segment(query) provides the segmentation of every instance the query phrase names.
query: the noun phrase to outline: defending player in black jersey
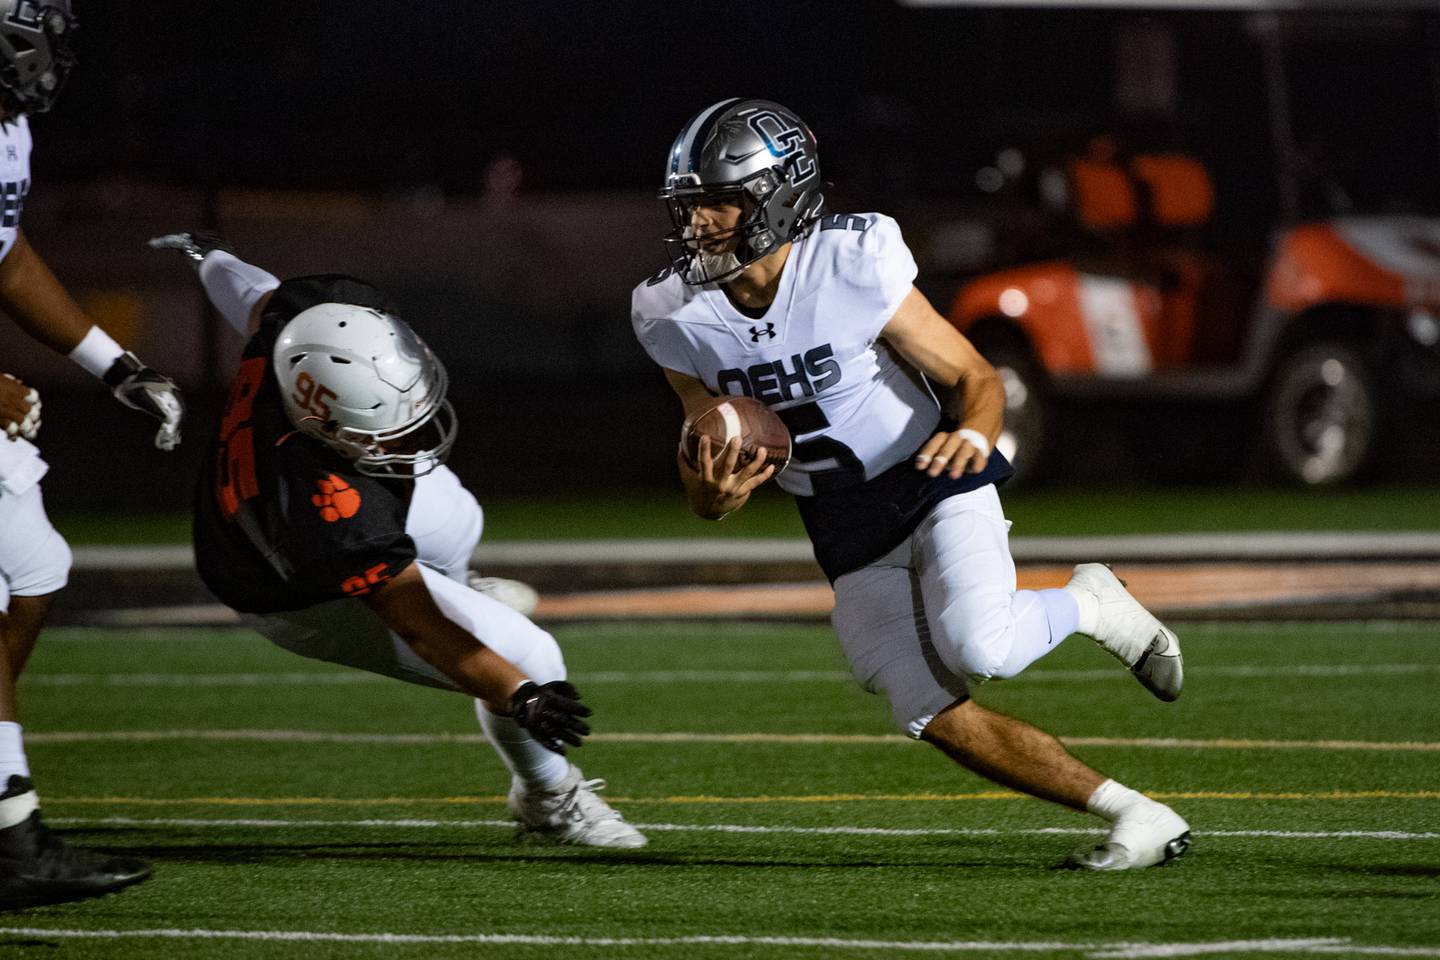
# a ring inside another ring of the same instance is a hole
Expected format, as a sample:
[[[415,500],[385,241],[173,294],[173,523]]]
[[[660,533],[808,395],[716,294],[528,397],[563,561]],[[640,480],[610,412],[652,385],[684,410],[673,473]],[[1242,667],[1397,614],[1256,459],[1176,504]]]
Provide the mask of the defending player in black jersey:
[[[251,333],[213,446],[206,457],[196,496],[194,539],[198,570],[210,589],[271,641],[301,655],[471,695],[483,729],[512,774],[509,808],[523,827],[566,843],[607,847],[641,847],[646,839],[595,794],[603,781],[587,781],[564,755],[565,744],[579,745],[588,728],[555,640],[519,613],[466,585],[468,559],[481,531],[480,507],[443,463],[457,434],[443,366],[372,285],[337,274],[280,281],[200,235],[180,234],[154,240],[151,245],[178,248],[196,262],[202,284],[216,307],[238,329]]]

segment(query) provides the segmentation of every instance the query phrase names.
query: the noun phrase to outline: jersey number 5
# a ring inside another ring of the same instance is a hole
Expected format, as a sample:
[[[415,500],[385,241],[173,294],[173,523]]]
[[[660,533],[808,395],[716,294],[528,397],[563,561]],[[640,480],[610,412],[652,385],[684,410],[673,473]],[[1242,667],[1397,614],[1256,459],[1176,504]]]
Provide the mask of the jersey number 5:
[[[235,518],[242,502],[258,494],[253,431],[251,419],[254,400],[263,382],[268,358],[261,356],[243,361],[232,385],[226,411],[219,432],[220,455],[216,477],[216,497],[224,516],[231,521]]]
[[[818,494],[855,485],[865,480],[864,465],[848,446],[828,436],[821,437],[792,444],[791,456],[794,462],[807,465],[807,471],[814,493]],[[792,436],[814,433],[829,427],[830,423],[818,404],[813,402],[775,411],[786,425]],[[828,462],[834,465],[828,468],[808,469],[809,465],[822,465]]]

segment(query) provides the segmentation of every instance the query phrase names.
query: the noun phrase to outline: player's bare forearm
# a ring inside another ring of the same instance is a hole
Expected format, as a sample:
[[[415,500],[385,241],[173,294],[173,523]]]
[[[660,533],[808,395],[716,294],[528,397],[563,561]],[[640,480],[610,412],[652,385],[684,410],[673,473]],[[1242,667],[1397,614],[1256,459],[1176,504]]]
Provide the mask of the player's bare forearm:
[[[479,642],[473,635],[444,615],[427,588],[417,565],[413,563],[400,574],[364,600],[373,611],[423,659],[442,673],[466,693],[484,701],[498,712],[504,712],[515,689],[528,678],[510,662]]]
[[[1001,432],[1005,408],[1005,395],[1003,382],[998,373],[987,362],[983,369],[968,370],[961,382],[952,387],[936,390],[944,413],[959,425],[977,430],[993,441]]]
[[[0,264],[0,306],[23,331],[62,355],[68,355],[86,336],[92,323],[21,232],[8,256]]]
[[[936,385],[943,411],[959,424],[956,430],[937,432],[917,453],[915,467],[934,477],[946,472],[952,478],[983,471],[1002,427],[1005,402],[1003,383],[994,369],[964,336],[939,314],[922,294],[913,287],[881,334],[905,359]]]

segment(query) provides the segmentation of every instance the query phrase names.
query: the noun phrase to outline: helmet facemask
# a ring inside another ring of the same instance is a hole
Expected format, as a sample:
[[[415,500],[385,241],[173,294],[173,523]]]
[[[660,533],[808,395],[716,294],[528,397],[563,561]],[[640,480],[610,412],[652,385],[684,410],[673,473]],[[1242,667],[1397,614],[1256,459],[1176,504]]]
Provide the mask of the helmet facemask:
[[[75,59],[69,41],[77,22],[69,10],[69,4],[43,0],[11,0],[0,4],[0,86],[9,101],[22,112],[41,113],[47,111],[58,97]]]
[[[334,420],[320,422],[318,417],[310,429],[301,426],[302,432],[310,433],[354,463],[357,471],[368,476],[392,479],[414,479],[430,474],[446,461],[458,434],[458,417],[447,398],[431,408],[427,414],[408,425],[383,432],[372,432],[344,427]]]
[[[707,185],[699,188],[668,188],[661,193],[670,213],[673,230],[665,239],[672,264],[687,284],[697,285],[724,282],[736,276],[747,266],[779,248],[784,241],[778,238],[767,222],[765,205],[756,197],[773,193],[774,172],[767,171],[746,184]],[[696,206],[732,203],[741,207],[740,219],[734,227],[697,236],[694,231],[693,216]],[[714,248],[728,246],[728,251]]]

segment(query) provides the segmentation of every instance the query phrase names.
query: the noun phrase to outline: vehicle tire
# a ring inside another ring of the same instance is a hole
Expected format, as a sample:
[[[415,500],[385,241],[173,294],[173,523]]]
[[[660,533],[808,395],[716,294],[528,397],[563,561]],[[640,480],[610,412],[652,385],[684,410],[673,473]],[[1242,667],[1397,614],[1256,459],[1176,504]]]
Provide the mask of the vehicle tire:
[[[1264,407],[1267,453],[1284,476],[1311,485],[1338,485],[1355,477],[1371,460],[1379,427],[1379,394],[1373,373],[1356,347],[1342,341],[1326,341],[1302,345],[1278,361]]]
[[[1026,346],[1007,338],[1003,340],[983,341],[976,346],[1000,374],[1006,393],[1006,406],[1003,430],[996,446],[1015,467],[1015,476],[1007,483],[1009,487],[1036,482],[1043,477],[1053,444],[1051,410],[1048,389],[1043,373]]]

